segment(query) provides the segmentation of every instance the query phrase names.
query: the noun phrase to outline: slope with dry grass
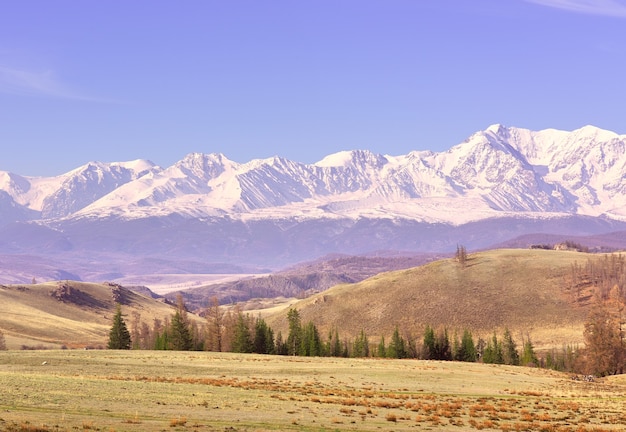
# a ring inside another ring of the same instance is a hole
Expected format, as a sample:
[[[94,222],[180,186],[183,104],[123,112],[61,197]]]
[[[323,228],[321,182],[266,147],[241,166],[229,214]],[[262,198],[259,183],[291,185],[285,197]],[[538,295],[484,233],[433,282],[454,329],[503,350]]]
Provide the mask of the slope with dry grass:
[[[529,334],[537,347],[560,347],[565,344],[582,342],[582,330],[588,307],[587,303],[573,300],[568,290],[568,278],[573,263],[581,264],[599,256],[567,251],[504,249],[471,254],[465,266],[452,259],[445,259],[407,270],[384,273],[356,284],[340,285],[293,305],[299,310],[303,322],[313,321],[324,335],[332,328],[337,328],[342,336],[352,338],[362,329],[371,337],[390,336],[397,325],[404,334],[420,338],[425,325],[447,327],[450,331],[467,329],[484,337],[508,327],[518,340]],[[286,312],[281,311],[267,317],[267,321],[278,330],[287,331]]]
[[[23,346],[34,347],[59,347],[63,345],[71,347],[105,346],[115,309],[115,304],[119,302],[128,325],[133,312],[139,313],[142,321],[151,324],[155,318],[163,319],[172,315],[173,309],[171,305],[140,295],[117,285],[64,281],[29,285],[0,285],[0,302],[4,311],[0,314],[0,327],[5,335],[9,350]]]

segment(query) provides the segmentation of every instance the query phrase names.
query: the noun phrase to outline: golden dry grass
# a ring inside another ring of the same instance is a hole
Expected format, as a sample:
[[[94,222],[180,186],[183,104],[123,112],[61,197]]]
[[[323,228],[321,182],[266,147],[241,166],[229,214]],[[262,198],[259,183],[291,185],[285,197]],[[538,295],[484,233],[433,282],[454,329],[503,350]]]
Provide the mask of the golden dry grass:
[[[450,331],[468,329],[476,335],[488,337],[495,331],[501,332],[507,326],[517,340],[529,334],[538,348],[560,347],[564,344],[582,343],[583,324],[586,317],[588,304],[574,301],[567,289],[567,280],[573,263],[584,264],[589,258],[597,259],[601,256],[567,251],[504,249],[470,254],[465,268],[453,259],[445,259],[407,270],[384,273],[358,283],[338,286],[292,305],[299,310],[303,322],[313,321],[324,335],[335,326],[343,337],[353,338],[363,329],[370,337],[370,342],[378,343],[380,335],[390,337],[396,325],[407,336],[421,337],[425,325],[447,327]],[[283,310],[267,317],[267,322],[277,330],[287,331],[286,312]]]
[[[50,295],[59,286],[55,282],[32,285],[24,285],[0,286],[0,302],[4,311],[0,314],[0,328],[5,335],[8,347],[14,349],[23,345],[32,346],[57,347],[64,345],[70,347],[101,346],[106,345],[113,315],[115,311],[115,303],[112,293],[112,287],[107,284],[71,282],[61,282],[80,292],[80,300],[78,304],[67,301],[63,302]],[[121,307],[128,326],[133,311],[140,313],[142,320],[151,325],[154,318],[163,319],[172,315],[173,311],[172,306],[132,292],[126,292],[127,302]]]
[[[518,431],[595,432],[623,430],[626,418],[623,408],[626,398],[626,383],[621,376],[593,383],[575,381],[565,374],[529,368],[464,363],[405,360],[310,358],[208,353],[131,351],[10,351],[0,353],[0,430],[36,430],[47,431],[98,430],[107,431],[220,430],[255,431],[288,430],[302,431],[349,430]]]

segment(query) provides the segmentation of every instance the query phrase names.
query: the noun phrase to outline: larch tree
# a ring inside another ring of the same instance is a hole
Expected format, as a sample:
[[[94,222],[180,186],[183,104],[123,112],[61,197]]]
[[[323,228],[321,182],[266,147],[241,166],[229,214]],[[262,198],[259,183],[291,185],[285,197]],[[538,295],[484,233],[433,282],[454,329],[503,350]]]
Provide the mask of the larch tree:
[[[597,294],[585,326],[584,334],[585,344],[585,365],[588,372],[598,376],[602,376],[623,373],[626,361],[626,348],[624,338],[623,321],[624,301],[617,286],[611,290],[608,299],[603,299]]]
[[[209,351],[214,351],[221,352],[223,349],[224,313],[220,307],[218,298],[214,295],[210,300],[206,316],[207,324],[207,340],[205,345]]]
[[[1,329],[0,332],[0,351],[4,351],[8,349],[7,348],[5,336]]]
[[[123,318],[120,304],[118,303],[116,307],[116,312],[114,316],[112,326],[109,334],[108,349],[122,349],[126,350],[131,348],[131,336]]]

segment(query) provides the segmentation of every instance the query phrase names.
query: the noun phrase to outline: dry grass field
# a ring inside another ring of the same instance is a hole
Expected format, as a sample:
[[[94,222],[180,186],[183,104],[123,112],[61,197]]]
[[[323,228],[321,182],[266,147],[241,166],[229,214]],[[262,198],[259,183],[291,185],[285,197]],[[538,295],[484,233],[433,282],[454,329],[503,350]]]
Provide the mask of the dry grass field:
[[[22,345],[33,347],[60,348],[64,346],[76,348],[106,346],[117,301],[122,302],[122,310],[129,326],[133,313],[138,313],[143,321],[151,324],[155,318],[162,320],[173,315],[175,309],[172,306],[121,288],[112,285],[69,281],[61,281],[38,284],[0,286],[0,300],[3,310],[0,314],[0,328],[3,332],[9,349],[19,349]],[[191,319],[195,319],[199,324],[204,322],[198,317],[190,315]]]
[[[60,350],[56,351],[0,351],[0,431],[270,431],[282,430],[303,431],[475,431],[599,432],[625,430],[626,379],[620,376],[589,383],[573,380],[569,375],[538,369],[466,363],[399,360],[284,357],[198,352],[109,351]]]
[[[286,318],[288,306],[298,308],[303,322],[313,321],[324,338],[336,327],[342,339],[353,340],[363,329],[374,345],[384,336],[388,341],[397,325],[404,336],[420,341],[425,325],[448,328],[452,336],[455,330],[460,335],[466,327],[477,337],[489,338],[496,330],[500,335],[507,326],[518,343],[529,334],[538,350],[562,348],[564,344],[582,344],[582,332],[589,305],[588,299],[574,299],[566,287],[572,264],[584,265],[588,259],[601,259],[602,255],[562,251],[503,249],[470,254],[466,267],[451,259],[444,259],[412,269],[383,273],[356,284],[339,285],[304,300],[284,299],[259,299],[242,306],[252,316],[262,315],[275,332],[289,333]],[[0,316],[0,329],[4,332],[9,348],[15,349],[23,346],[67,347],[104,346],[115,310],[114,287],[106,284],[62,281],[42,284],[0,286],[0,302],[5,310]],[[135,313],[141,314],[141,320],[151,325],[155,318],[162,320],[172,316],[174,309],[163,303],[120,288],[125,296],[122,309],[129,326]],[[54,295],[64,285],[69,291],[67,298],[58,299]],[[202,326],[206,320],[190,314],[190,318]]]
[[[351,340],[363,329],[370,338],[370,342],[378,343],[382,334],[388,341],[396,326],[406,335],[420,340],[425,326],[445,327],[460,334],[467,328],[476,336],[489,337],[496,331],[501,335],[504,328],[508,327],[517,341],[529,334],[537,349],[561,348],[565,344],[582,344],[584,323],[589,309],[589,297],[574,299],[568,289],[568,281],[573,263],[584,265],[588,259],[597,260],[604,258],[602,254],[590,254],[566,251],[515,249],[502,249],[470,254],[466,266],[461,266],[455,259],[444,259],[406,270],[382,273],[359,283],[340,285],[294,304],[299,311],[303,322],[313,321],[324,336],[333,328],[338,328],[341,336]],[[269,325],[285,334],[288,328],[285,312],[281,311],[265,317]]]

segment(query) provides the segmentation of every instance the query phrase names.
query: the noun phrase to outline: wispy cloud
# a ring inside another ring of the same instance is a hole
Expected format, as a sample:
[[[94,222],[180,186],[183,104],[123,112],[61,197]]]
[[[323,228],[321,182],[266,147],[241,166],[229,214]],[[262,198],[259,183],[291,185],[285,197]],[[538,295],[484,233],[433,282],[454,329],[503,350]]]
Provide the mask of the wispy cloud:
[[[586,14],[609,16],[622,18],[626,18],[626,1],[608,0],[526,0],[526,1],[544,6],[566,10],[579,13]]]
[[[119,103],[114,101],[105,99],[87,96],[71,88],[58,79],[52,71],[31,71],[0,66],[0,93],[5,93],[17,95],[46,97],[104,103]]]

